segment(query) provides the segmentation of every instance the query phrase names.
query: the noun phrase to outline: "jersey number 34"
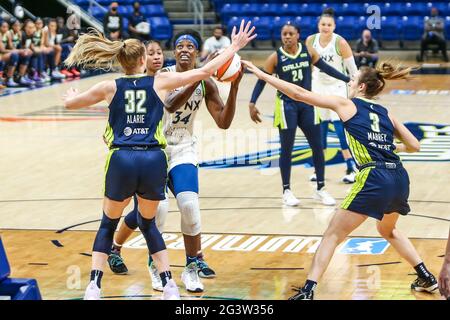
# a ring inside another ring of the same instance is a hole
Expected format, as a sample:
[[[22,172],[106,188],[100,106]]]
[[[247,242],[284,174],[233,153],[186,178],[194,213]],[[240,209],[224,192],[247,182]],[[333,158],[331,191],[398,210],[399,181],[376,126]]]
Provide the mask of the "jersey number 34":
[[[146,113],[147,111],[145,107],[143,107],[144,104],[146,100],[146,91],[144,90],[126,90],[125,93],[125,98],[127,101],[125,108],[126,113]]]

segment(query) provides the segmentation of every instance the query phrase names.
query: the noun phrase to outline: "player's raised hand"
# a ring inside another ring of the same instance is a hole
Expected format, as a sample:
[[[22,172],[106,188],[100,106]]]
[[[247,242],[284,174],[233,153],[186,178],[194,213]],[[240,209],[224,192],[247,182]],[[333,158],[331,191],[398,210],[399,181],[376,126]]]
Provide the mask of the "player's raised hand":
[[[257,67],[250,61],[245,60],[241,60],[241,62],[246,68],[248,70],[253,73],[259,78],[261,78],[261,75],[264,75],[264,72]]]
[[[236,26],[233,27],[232,33],[231,35],[232,45],[238,48],[238,49],[242,49],[244,47],[251,41],[256,38],[257,34],[253,34],[255,30],[255,29],[254,25],[250,30],[251,25],[251,21],[248,21],[246,25],[244,20],[245,19],[241,20],[240,28],[238,33],[236,33]]]
[[[447,299],[450,299],[450,261],[446,260],[443,265],[439,276],[439,290],[441,295]]]
[[[257,124],[262,122],[261,118],[260,117],[260,112],[255,105],[255,103],[250,103],[249,106],[249,110],[250,116],[252,120],[253,121]]]
[[[68,100],[69,100],[78,95],[79,93],[78,89],[73,89],[75,88],[70,87],[62,97],[62,98],[65,104]]]

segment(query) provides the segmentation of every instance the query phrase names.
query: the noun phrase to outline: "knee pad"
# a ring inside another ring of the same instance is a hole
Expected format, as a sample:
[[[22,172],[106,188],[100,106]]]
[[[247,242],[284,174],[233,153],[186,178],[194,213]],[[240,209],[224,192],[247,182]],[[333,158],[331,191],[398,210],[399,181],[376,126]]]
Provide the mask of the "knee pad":
[[[104,212],[101,222],[100,227],[98,231],[94,242],[93,251],[108,254],[110,253],[114,235],[115,232],[120,219],[120,218],[116,219],[112,219],[108,217]]]
[[[199,234],[201,230],[201,221],[199,204],[198,195],[197,193],[188,191],[179,193],[176,198],[178,206],[181,216],[181,230],[183,234],[190,236],[195,236]]]
[[[16,67],[18,63],[19,59],[19,54],[17,53],[12,53],[10,56],[9,66],[14,67]]]
[[[134,230],[138,228],[138,224],[137,220],[138,210],[136,206],[134,209],[125,216],[124,221],[127,227],[130,229]]]
[[[164,200],[160,201],[157,210],[156,219],[156,225],[159,231],[162,233],[164,232],[164,227],[166,219],[168,215],[169,209],[169,203],[168,196],[166,193],[166,197]]]
[[[143,235],[146,240],[147,246],[150,254],[154,254],[161,251],[166,249],[164,241],[161,234],[157,228],[155,222],[155,218],[151,219],[147,219],[143,217],[139,212],[138,215],[138,224],[141,231]]]

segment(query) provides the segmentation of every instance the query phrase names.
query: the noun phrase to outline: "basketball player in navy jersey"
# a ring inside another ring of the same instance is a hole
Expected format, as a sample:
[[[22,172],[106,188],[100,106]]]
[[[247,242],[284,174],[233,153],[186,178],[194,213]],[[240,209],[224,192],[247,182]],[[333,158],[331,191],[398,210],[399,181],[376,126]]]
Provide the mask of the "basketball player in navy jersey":
[[[279,130],[281,149],[279,163],[283,188],[283,204],[290,206],[297,206],[300,202],[294,195],[290,188],[290,180],[292,161],[292,153],[297,126],[303,131],[312,150],[314,167],[317,175],[317,189],[314,194],[315,199],[320,201],[325,205],[335,205],[335,200],[325,189],[325,180],[324,176],[325,162],[322,146],[320,120],[314,109],[302,102],[295,101],[278,90],[276,98],[274,124]],[[264,71],[270,74],[275,74],[282,79],[311,91],[311,74],[313,65],[332,77],[348,82],[349,78],[323,61],[315,49],[305,44],[299,40],[300,36],[299,28],[288,22],[281,31],[282,46],[268,57],[265,63]],[[264,81],[260,79],[255,86],[249,105],[250,115],[253,121],[257,123],[261,121],[258,110],[255,104],[265,85]]]
[[[205,288],[199,277],[206,278],[215,278],[215,272],[208,266],[201,252],[201,218],[199,200],[197,145],[196,139],[193,135],[195,118],[204,99],[207,108],[219,128],[228,129],[234,117],[239,84],[244,72],[241,72],[237,79],[232,82],[227,100],[224,105],[215,82],[211,78],[174,90],[167,98],[165,102],[166,107],[178,110],[173,114],[165,113],[163,120],[164,135],[168,141],[167,150],[169,166],[169,188],[176,198],[181,217],[181,230],[183,234],[186,253],[186,265],[182,275],[182,280],[188,292],[202,292]],[[162,69],[161,72],[185,72],[195,68],[197,59],[201,51],[202,43],[201,37],[196,31],[190,30],[182,31],[174,37],[174,53],[176,65]],[[137,227],[137,206],[128,214],[115,237],[111,255],[108,259],[112,271],[119,274],[127,273],[127,269],[120,254],[121,246]],[[169,208],[168,197],[159,203],[156,219],[158,230],[162,233]],[[149,263],[149,270],[154,290],[162,291],[161,279],[150,256]]]
[[[269,83],[292,99],[335,111],[343,122],[350,149],[359,169],[355,183],[333,218],[313,259],[312,266],[304,286],[297,289],[298,293],[289,299],[296,300],[312,300],[318,282],[327,268],[336,248],[346,237],[369,217],[377,219],[377,228],[379,232],[416,271],[419,277],[411,284],[411,289],[418,291],[432,292],[438,288],[437,281],[431,272],[427,269],[419,255],[408,238],[397,229],[396,225],[399,215],[407,215],[410,210],[408,202],[409,192],[409,177],[400,160],[398,152],[417,152],[420,148],[420,144],[413,134],[384,107],[373,99],[383,90],[386,80],[407,78],[411,69],[382,62],[380,69],[364,67],[355,74],[349,85],[349,99],[337,96],[313,93],[296,85],[269,75],[255,67],[252,63],[243,60],[243,64],[259,78]],[[399,139],[401,143],[394,143],[395,138]]]
[[[166,143],[162,130],[162,119],[166,94],[171,90],[209,77],[239,50],[255,37],[251,23],[242,20],[238,34],[233,27],[232,38],[232,45],[221,54],[201,68],[181,73],[173,72],[161,73],[154,77],[150,77],[144,74],[147,60],[146,48],[140,41],[133,39],[122,41],[111,41],[95,30],[81,36],[66,61],[67,65],[109,69],[116,63],[120,64],[125,72],[125,76],[116,80],[102,81],[82,94],[71,88],[64,98],[65,108],[76,109],[90,106],[104,100],[109,103],[110,113],[105,135],[110,151],[106,162],[105,185],[105,194],[103,206],[103,217],[93,246],[91,280],[86,290],[84,299],[95,300],[100,298],[101,279],[106,262],[112,246],[114,233],[124,209],[134,194],[138,194],[138,225],[147,243],[148,248],[162,279],[164,299],[179,299],[179,292],[169,270],[168,254],[161,234],[157,229],[154,218],[160,200],[165,199],[165,186],[167,178],[167,160],[163,149]]]

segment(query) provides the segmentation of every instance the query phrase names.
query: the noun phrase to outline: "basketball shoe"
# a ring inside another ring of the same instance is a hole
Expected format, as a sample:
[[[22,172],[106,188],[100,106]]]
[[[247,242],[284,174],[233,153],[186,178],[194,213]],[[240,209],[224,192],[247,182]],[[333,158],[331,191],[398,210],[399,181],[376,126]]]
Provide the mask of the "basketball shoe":
[[[431,275],[431,276],[427,278],[423,278],[419,277],[411,284],[411,289],[416,291],[419,292],[428,292],[430,293],[434,291],[438,288],[438,284],[437,281],[433,275]]]
[[[84,300],[100,300],[101,293],[101,289],[99,288],[95,282],[96,281],[91,281],[86,289],[84,297]]]
[[[120,254],[121,253],[113,252],[108,256],[108,262],[109,266],[113,273],[121,275],[129,273],[128,272],[128,270],[125,264],[123,259]]]
[[[150,276],[153,290],[163,292],[163,290],[162,281],[160,277],[157,269],[153,261],[149,261],[151,260],[149,258],[148,269]]]
[[[283,204],[284,204],[288,206],[297,206],[300,204],[300,200],[296,198],[290,189],[286,189],[283,194]]]
[[[303,288],[293,288],[294,291],[297,291],[297,293],[293,296],[288,299],[289,300],[313,300],[314,298],[314,292],[313,290],[309,291],[304,291]]]
[[[170,279],[167,283],[163,290],[162,300],[180,300],[180,296],[178,288],[174,280],[172,279]]]
[[[203,292],[204,288],[204,287],[200,280],[198,273],[198,267],[196,262],[191,262],[190,264],[186,266],[181,276],[182,282],[184,283],[185,287],[188,292],[195,292],[193,293]]]
[[[212,278],[216,277],[216,274],[214,270],[210,268],[206,261],[202,258],[204,257],[198,257],[197,261],[198,273],[201,278]]]
[[[342,182],[343,182],[347,184],[351,184],[355,182],[356,174],[357,173],[353,170],[347,170],[346,175],[342,178]]]
[[[324,205],[330,206],[334,206],[336,203],[335,199],[325,190],[325,188],[320,189],[322,190],[316,190],[313,196],[314,199],[321,202]]]

